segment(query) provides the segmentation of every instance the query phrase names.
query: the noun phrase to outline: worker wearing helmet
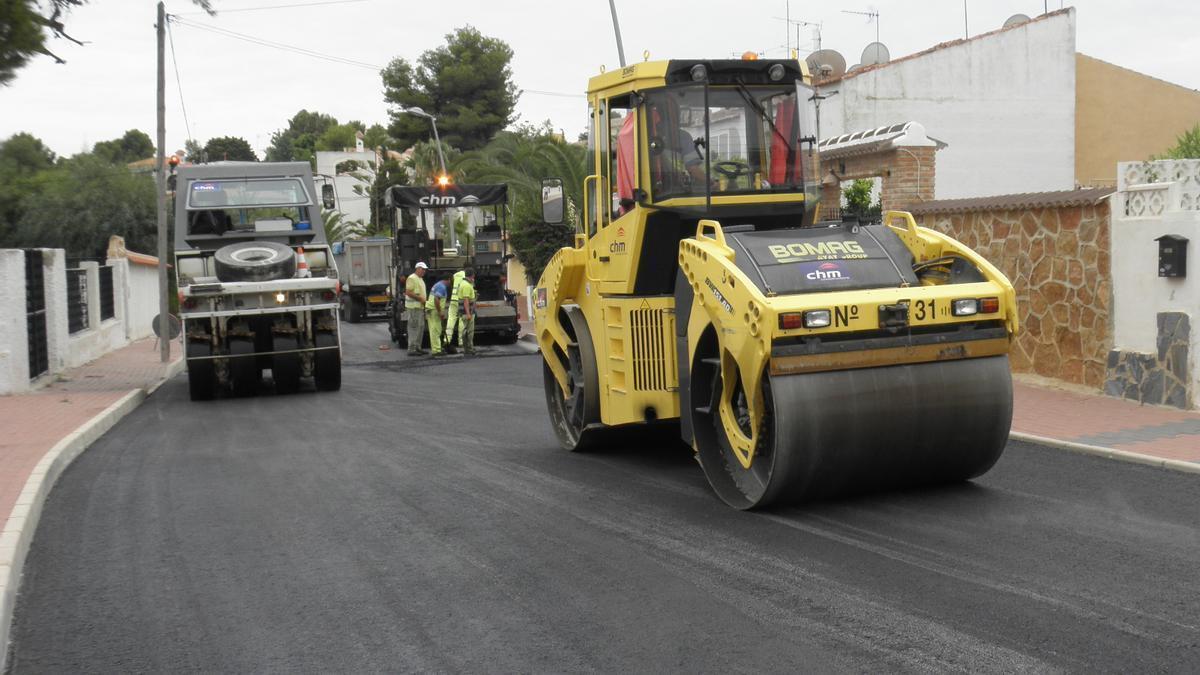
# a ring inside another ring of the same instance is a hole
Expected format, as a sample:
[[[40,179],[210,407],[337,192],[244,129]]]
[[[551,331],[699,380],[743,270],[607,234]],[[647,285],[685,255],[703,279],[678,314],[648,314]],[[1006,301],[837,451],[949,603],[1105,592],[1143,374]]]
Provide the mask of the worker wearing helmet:
[[[451,280],[447,277],[436,282],[432,288],[425,306],[426,316],[426,321],[430,338],[430,343],[433,357],[441,357],[444,352],[443,339],[443,328],[445,324],[449,307],[449,300]]]
[[[450,286],[451,292],[449,306],[448,319],[446,324],[445,341],[448,353],[454,353],[455,349],[452,344],[456,342],[456,328],[458,328],[458,319],[461,302],[460,304],[459,288],[465,277],[466,270],[460,270],[454,273]],[[459,345],[462,341],[457,341]]]
[[[458,289],[459,298],[462,306],[460,310],[461,314],[459,322],[459,341],[463,348],[464,354],[469,356],[476,354],[474,343],[474,337],[477,295],[474,287],[475,273],[472,268],[467,268],[464,272],[464,278],[460,283]]]
[[[427,300],[425,283],[423,279],[427,269],[426,263],[418,262],[413,273],[408,276],[405,283],[405,309],[407,313],[407,323],[408,355],[413,356],[422,355],[426,353],[421,347],[425,332],[424,327],[425,312],[424,307]]]

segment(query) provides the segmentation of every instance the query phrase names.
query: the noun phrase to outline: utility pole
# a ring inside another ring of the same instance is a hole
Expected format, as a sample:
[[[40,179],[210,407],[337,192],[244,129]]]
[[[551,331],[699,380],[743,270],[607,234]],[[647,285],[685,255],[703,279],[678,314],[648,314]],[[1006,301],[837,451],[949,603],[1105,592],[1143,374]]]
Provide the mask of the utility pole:
[[[170,330],[168,268],[168,233],[166,211],[165,137],[165,27],[166,16],[164,4],[161,0],[157,6],[157,143],[156,163],[157,221],[159,302],[158,328],[161,360],[164,364],[170,360],[171,331]]]
[[[615,0],[609,0],[610,7],[613,23],[619,59],[619,63],[622,68],[626,67],[626,63],[623,50],[623,46],[615,4]]]

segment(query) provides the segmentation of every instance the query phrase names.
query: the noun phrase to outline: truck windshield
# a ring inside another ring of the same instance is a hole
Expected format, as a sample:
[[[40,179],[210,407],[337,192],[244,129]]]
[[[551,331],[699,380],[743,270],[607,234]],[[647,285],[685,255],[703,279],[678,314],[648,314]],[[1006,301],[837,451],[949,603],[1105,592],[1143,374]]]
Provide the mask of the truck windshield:
[[[187,206],[189,210],[221,209],[231,207],[306,206],[312,203],[301,181],[296,178],[270,178],[272,179],[197,180],[191,182],[188,189]]]
[[[704,86],[675,87],[649,92],[645,95],[651,186],[654,200],[682,196],[702,196],[706,194],[706,181],[713,194],[803,191],[804,187],[796,88],[788,86],[715,86],[708,89],[706,107]]]

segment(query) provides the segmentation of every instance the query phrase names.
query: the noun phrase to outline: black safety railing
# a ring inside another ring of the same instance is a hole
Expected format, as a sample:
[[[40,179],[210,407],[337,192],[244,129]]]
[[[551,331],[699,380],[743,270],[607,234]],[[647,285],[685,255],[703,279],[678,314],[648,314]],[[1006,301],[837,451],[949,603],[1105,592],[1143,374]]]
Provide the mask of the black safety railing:
[[[100,318],[102,321],[114,318],[115,314],[115,304],[113,274],[113,267],[105,265],[98,268],[99,274]]]
[[[48,371],[49,366],[43,257],[42,252],[37,250],[25,250],[25,263],[26,295],[29,375],[29,379],[33,379]]]
[[[73,334],[89,328],[88,307],[87,301],[88,295],[86,270],[81,268],[70,268],[66,270],[68,322],[69,333]]]

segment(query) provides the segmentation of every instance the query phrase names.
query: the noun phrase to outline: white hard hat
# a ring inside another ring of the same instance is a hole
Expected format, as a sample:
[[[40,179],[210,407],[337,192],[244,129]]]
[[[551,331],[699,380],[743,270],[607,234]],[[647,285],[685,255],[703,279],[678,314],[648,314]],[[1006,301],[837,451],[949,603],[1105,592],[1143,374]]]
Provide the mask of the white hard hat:
[[[427,263],[423,262],[417,262],[416,265],[416,269],[428,269]]]

